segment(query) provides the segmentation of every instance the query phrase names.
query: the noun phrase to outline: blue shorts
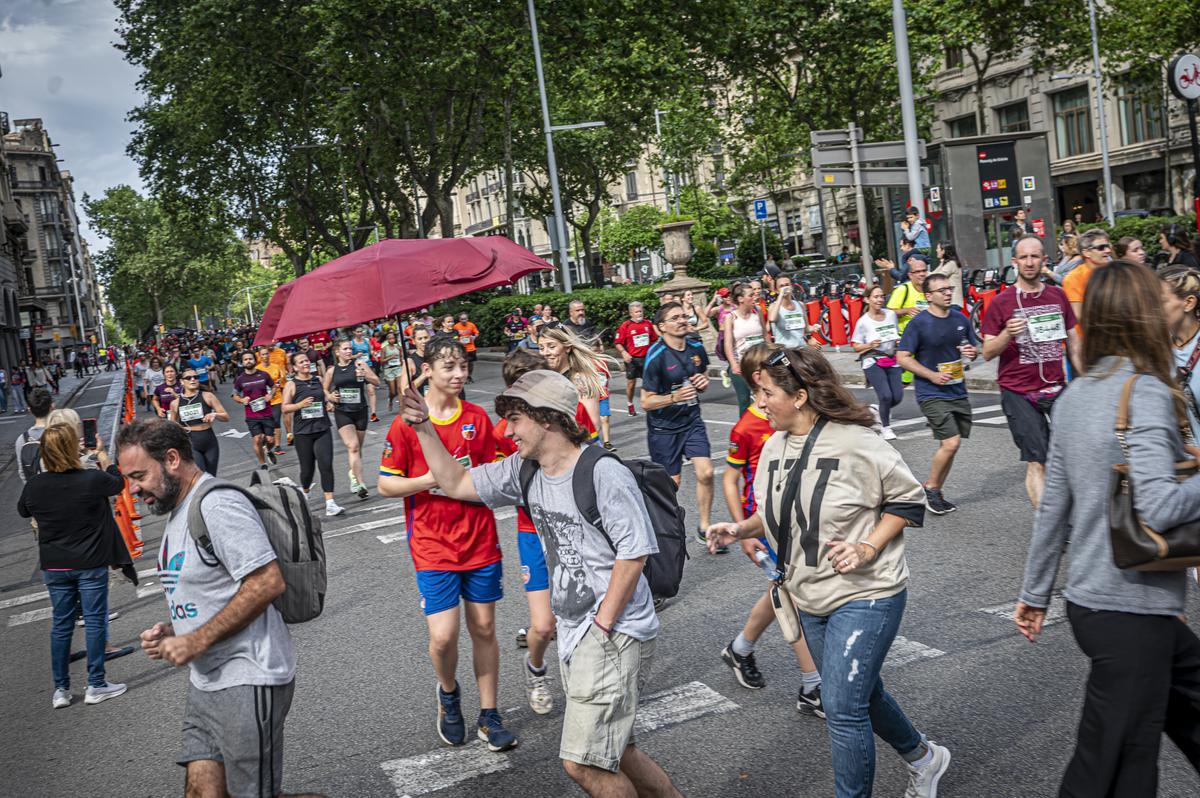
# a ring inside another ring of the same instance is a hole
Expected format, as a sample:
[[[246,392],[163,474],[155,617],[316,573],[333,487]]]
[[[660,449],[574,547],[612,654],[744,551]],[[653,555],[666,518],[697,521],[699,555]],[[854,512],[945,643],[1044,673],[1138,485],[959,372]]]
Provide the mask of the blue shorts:
[[[599,417],[604,418],[611,417],[610,402],[609,398],[599,399]]]
[[[681,473],[682,457],[695,458],[711,458],[711,447],[703,420],[698,418],[689,427],[676,431],[664,432],[648,428],[647,437],[649,456],[652,461],[664,467],[669,476],[675,477]]]
[[[518,532],[517,536],[522,578],[526,592],[549,590],[549,575],[544,553],[537,533]]]
[[[492,603],[503,597],[502,578],[502,560],[479,569],[464,571],[416,571],[417,584],[421,597],[422,610],[426,616],[457,607],[462,599],[474,603]]]

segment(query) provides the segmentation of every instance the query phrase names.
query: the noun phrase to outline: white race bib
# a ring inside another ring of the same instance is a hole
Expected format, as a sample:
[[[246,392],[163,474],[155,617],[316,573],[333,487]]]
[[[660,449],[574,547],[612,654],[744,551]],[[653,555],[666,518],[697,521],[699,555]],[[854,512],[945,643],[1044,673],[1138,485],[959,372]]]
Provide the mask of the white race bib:
[[[396,367],[400,366],[400,357],[392,357],[387,362],[388,367]]]
[[[361,389],[357,388],[339,388],[339,398],[341,403],[347,405],[356,405],[361,403]]]
[[[807,320],[805,314],[801,313],[795,313],[783,314],[783,326],[786,331],[805,331],[807,328]]]
[[[250,409],[255,412],[260,412],[266,408],[269,400],[265,397],[258,397],[260,398],[252,399],[249,405]]]
[[[182,405],[179,409],[179,416],[181,421],[185,423],[189,423],[201,420],[204,416],[204,406],[200,403],[194,403],[192,404]]]
[[[939,373],[951,375],[952,379],[942,385],[952,385],[961,384],[964,379],[964,371],[962,359],[948,362],[938,363],[937,368]]]
[[[643,333],[641,334],[635,334],[632,339],[633,345],[636,348],[648,347],[650,343],[650,337],[648,333]]]
[[[471,343],[471,337],[467,335],[463,335],[459,337],[459,342],[465,345]]]
[[[323,404],[319,402],[314,403],[302,408],[300,412],[301,418],[306,420],[317,419],[324,417],[325,413]]]
[[[1026,319],[1031,340],[1037,343],[1056,341],[1066,339],[1067,335],[1063,315],[1059,310],[1035,315],[1030,315]]]
[[[883,323],[875,326],[875,337],[882,343],[898,341],[900,337],[897,324],[895,323]]]
[[[919,299],[915,301],[914,307],[915,307],[921,311],[925,311],[928,307],[929,302],[925,299]]]

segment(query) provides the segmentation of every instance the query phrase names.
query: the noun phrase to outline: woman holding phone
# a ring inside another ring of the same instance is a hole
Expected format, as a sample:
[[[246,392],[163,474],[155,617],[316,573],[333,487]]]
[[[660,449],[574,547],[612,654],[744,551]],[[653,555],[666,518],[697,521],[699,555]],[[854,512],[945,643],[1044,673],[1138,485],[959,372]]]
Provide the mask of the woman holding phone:
[[[216,476],[220,456],[219,443],[211,427],[214,420],[229,422],[229,416],[215,392],[201,390],[199,380],[199,374],[195,368],[189,366],[184,369],[181,379],[181,391],[171,406],[169,418],[187,429],[196,465],[211,476]]]

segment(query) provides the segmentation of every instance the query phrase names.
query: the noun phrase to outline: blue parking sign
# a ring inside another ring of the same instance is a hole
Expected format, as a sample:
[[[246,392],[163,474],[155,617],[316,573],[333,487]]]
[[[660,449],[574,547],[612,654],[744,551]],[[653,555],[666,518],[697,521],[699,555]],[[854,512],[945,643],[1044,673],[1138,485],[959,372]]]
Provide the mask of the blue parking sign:
[[[755,220],[765,220],[767,217],[767,204],[765,199],[759,199],[754,201]]]

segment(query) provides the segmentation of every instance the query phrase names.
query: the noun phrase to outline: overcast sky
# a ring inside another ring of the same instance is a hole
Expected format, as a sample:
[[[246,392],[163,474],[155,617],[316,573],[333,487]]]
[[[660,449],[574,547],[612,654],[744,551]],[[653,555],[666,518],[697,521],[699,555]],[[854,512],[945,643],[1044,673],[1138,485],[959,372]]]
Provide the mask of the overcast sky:
[[[8,112],[10,120],[41,117],[65,169],[73,173],[77,202],[86,193],[98,197],[109,187],[124,183],[142,189],[136,165],[125,153],[131,127],[124,117],[140,101],[135,86],[137,71],[125,62],[114,46],[117,11],[111,0],[0,0],[0,111]],[[86,236],[93,249],[103,247],[103,242],[90,230]]]

